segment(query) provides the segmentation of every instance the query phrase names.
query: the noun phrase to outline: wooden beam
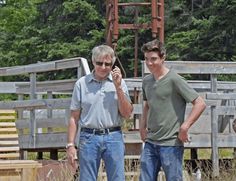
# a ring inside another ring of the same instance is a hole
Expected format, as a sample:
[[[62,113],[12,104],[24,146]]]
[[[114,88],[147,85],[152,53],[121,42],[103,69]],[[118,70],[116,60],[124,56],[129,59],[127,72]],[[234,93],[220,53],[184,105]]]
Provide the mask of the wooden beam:
[[[166,66],[171,69],[176,71],[177,73],[184,74],[235,74],[236,64],[236,62],[218,62],[200,61],[165,61]],[[144,62],[144,72],[145,74],[150,73]]]
[[[15,110],[10,110],[12,109],[8,110],[0,110],[0,114],[12,114],[10,115],[14,114],[15,115],[16,114]]]
[[[38,119],[35,119],[36,123],[36,128],[44,128],[53,127],[51,128],[60,127],[67,127],[68,123],[68,120],[65,118],[42,118]],[[23,129],[28,128],[30,127],[29,123],[30,125],[29,119],[19,119],[16,121],[16,125],[17,129]]]
[[[14,169],[29,168],[38,168],[42,167],[42,163],[36,162],[38,161],[30,160],[0,160],[0,168],[1,170],[10,169]]]
[[[69,108],[71,99],[69,98],[63,98],[61,99],[50,99],[32,100],[28,100],[10,101],[11,102],[5,101],[0,101],[0,109],[18,109],[22,108],[30,110],[33,109],[48,109],[46,108],[58,109]]]
[[[207,99],[216,100],[236,100],[236,93],[207,93],[206,96]]]
[[[0,159],[7,159],[5,158],[12,159],[19,159],[19,153],[15,153],[11,152],[13,153],[0,153]]]
[[[79,67],[81,62],[81,57],[76,57],[74,58],[64,59],[55,61],[39,63],[31,64],[23,66],[8,67],[4,68],[0,68],[0,76],[7,76],[25,74],[34,72],[35,73],[51,71],[60,70],[62,69],[75,68]]]
[[[15,127],[15,122],[0,122],[0,127]]]

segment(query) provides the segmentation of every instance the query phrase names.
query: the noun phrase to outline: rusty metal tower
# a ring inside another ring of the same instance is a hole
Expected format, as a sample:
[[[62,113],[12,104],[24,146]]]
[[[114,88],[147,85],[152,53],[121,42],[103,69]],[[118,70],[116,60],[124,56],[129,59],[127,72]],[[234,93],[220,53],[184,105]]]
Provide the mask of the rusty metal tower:
[[[135,46],[134,44],[135,49],[134,56],[135,56],[134,61],[134,77],[137,77],[138,57],[138,30],[141,29],[150,29],[152,33],[152,37],[155,38],[159,38],[161,42],[164,42],[164,0],[149,0],[149,2],[145,1],[146,2],[137,2],[119,3],[118,0],[106,0],[106,19],[107,23],[106,30],[106,43],[116,49],[117,43],[119,36],[119,30],[125,29],[129,30],[133,30],[135,33]],[[138,7],[144,7],[144,6],[150,9],[151,17],[150,15],[151,20],[150,23],[145,23],[139,24],[141,23],[120,24],[119,21],[119,8],[124,8],[128,6],[130,6],[134,7],[135,11],[135,15],[134,19],[138,19]],[[118,62],[121,66],[123,68],[120,62]]]

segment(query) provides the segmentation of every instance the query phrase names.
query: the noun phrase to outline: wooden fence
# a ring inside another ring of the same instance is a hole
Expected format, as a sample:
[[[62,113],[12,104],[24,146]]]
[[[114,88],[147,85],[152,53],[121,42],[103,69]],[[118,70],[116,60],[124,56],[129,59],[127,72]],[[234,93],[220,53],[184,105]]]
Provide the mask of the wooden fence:
[[[0,109],[16,109],[18,114],[16,124],[19,135],[20,151],[44,151],[46,150],[51,152],[51,158],[57,159],[57,149],[65,149],[66,141],[66,128],[68,123],[70,99],[71,93],[76,79],[57,80],[47,81],[38,81],[36,76],[40,73],[75,68],[77,69],[77,78],[89,73],[90,71],[86,59],[78,57],[78,58],[67,59],[50,62],[14,67],[0,69],[0,76],[8,76],[25,74],[29,76],[30,82],[13,82],[9,83],[3,82],[0,87],[0,93],[13,93],[18,95],[18,100],[12,101],[0,101]],[[198,75],[198,77],[209,77],[209,80],[189,80],[189,84],[199,92],[206,100],[208,106],[199,120],[190,130],[191,142],[185,144],[185,148],[212,148],[213,173],[217,176],[219,173],[219,161],[218,148],[236,148],[236,135],[232,128],[232,123],[234,122],[236,105],[235,103],[236,95],[234,92],[236,88],[236,82],[218,81],[217,78],[220,75],[226,75],[235,74],[236,64],[231,62],[182,62],[178,61],[172,62],[165,62],[169,68],[174,69],[177,73],[186,75],[190,74]],[[140,139],[138,131],[138,120],[142,112],[142,95],[141,90],[142,82],[142,78],[127,78],[126,82],[132,96],[137,95],[138,99],[134,105],[134,128],[136,131],[129,131],[124,133],[125,142],[127,149],[127,155],[134,155],[135,159],[140,154],[142,147],[142,142]],[[150,73],[144,64],[143,69],[143,75]],[[62,95],[68,98],[55,98],[55,95]],[[190,112],[191,106],[187,106],[186,113]],[[30,97],[26,99],[26,95]]]
[[[32,151],[51,151],[51,159],[57,159],[57,149],[64,149],[67,141],[66,138],[66,127],[68,122],[70,99],[70,95],[72,91],[73,83],[71,80],[67,80],[37,81],[37,74],[41,73],[58,71],[73,68],[77,70],[77,78],[89,73],[90,71],[86,59],[78,57],[78,58],[65,59],[51,62],[33,64],[24,66],[10,67],[0,69],[0,76],[28,75],[30,82],[11,82],[5,83],[7,90],[2,85],[0,93],[14,93],[18,95],[18,100],[14,101],[0,101],[0,109],[16,109],[18,114],[16,125],[18,130],[21,155],[22,159],[25,156],[23,150]],[[69,94],[68,98],[60,99],[53,98],[55,94],[57,95],[64,95]]]

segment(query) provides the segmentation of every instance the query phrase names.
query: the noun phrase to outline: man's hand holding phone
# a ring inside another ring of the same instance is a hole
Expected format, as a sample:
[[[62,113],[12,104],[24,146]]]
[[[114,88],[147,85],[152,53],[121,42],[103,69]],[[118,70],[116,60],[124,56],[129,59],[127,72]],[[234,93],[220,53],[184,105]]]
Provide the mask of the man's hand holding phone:
[[[120,87],[122,78],[122,75],[120,70],[116,65],[115,68],[111,71],[113,82],[116,88]]]

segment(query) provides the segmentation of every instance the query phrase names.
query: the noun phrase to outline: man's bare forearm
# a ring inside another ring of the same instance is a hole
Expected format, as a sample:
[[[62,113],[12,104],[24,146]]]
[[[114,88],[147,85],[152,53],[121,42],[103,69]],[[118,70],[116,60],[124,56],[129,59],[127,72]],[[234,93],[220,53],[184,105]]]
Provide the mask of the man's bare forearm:
[[[77,133],[77,127],[79,126],[77,126],[80,114],[80,111],[71,111],[71,114],[68,127],[67,138],[67,142],[69,143],[73,143],[75,142],[75,138]]]
[[[133,109],[133,107],[129,100],[126,98],[125,94],[122,89],[123,88],[118,87],[120,88],[115,89],[117,90],[118,102],[119,111],[121,115],[125,118],[129,118],[131,116]]]

